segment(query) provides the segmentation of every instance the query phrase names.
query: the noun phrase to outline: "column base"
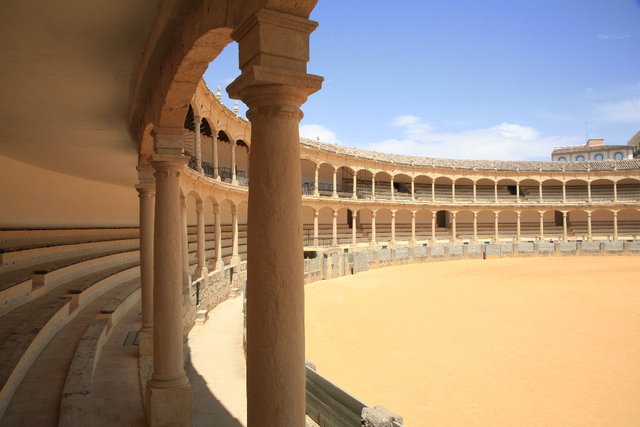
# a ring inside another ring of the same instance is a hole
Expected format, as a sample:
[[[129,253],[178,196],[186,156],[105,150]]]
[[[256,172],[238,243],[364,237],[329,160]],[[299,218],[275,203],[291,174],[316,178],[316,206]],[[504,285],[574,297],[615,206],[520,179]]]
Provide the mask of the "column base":
[[[217,260],[215,266],[215,271],[220,271],[224,269],[224,262],[221,260]]]
[[[410,246],[414,246],[416,245],[416,241],[415,239],[411,239],[410,241],[409,239],[409,244]]]
[[[150,427],[169,426],[178,426],[191,427],[193,424],[192,414],[193,398],[193,392],[188,381],[184,384],[165,388],[159,387],[151,379],[147,384],[147,401],[148,415],[147,419]]]
[[[202,278],[207,276],[208,274],[208,268],[206,267],[197,267],[195,273],[195,277]]]
[[[139,356],[153,356],[153,331],[152,327],[147,329],[142,329],[139,331],[138,338]]]
[[[240,264],[241,260],[241,259],[239,255],[235,255],[231,257],[230,261],[230,265],[236,265]]]

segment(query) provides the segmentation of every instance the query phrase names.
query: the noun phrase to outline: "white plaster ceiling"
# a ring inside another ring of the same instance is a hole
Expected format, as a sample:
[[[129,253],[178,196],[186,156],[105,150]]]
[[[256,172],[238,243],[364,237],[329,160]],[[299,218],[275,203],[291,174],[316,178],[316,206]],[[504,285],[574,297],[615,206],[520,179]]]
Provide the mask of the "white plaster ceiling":
[[[161,0],[114,0],[100,1],[70,0],[22,0],[0,2],[0,155],[79,177],[130,186],[136,183],[137,152],[128,132],[127,117],[131,92],[144,48]]]

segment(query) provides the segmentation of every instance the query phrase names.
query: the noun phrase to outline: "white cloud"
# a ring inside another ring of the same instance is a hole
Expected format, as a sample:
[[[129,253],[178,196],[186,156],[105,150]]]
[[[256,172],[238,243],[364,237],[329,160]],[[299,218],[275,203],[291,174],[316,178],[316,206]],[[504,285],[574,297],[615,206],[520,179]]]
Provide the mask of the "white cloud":
[[[316,140],[318,139],[322,142],[337,144],[339,144],[339,140],[337,138],[335,133],[329,129],[322,125],[316,124],[305,124],[300,126],[299,130],[300,136],[306,138]]]
[[[598,107],[599,112],[602,120],[617,122],[636,122],[640,123],[640,97],[637,98],[604,104]]]
[[[475,129],[459,132],[439,132],[432,126],[418,118],[414,120],[401,120],[397,119],[392,123],[402,129],[402,137],[370,144],[366,148],[373,150],[392,153],[432,157],[466,159],[497,160],[548,159],[553,148],[560,145],[573,145],[583,143],[581,137],[564,138],[560,137],[542,137],[534,128],[513,123],[503,123],[486,128]]]
[[[416,116],[410,115],[403,115],[395,118],[392,124],[395,126],[402,126],[411,125],[419,122],[420,118]]]
[[[627,32],[628,33],[622,33],[604,34],[600,34],[596,37],[600,40],[616,40],[629,38],[633,36],[635,34],[631,33]]]

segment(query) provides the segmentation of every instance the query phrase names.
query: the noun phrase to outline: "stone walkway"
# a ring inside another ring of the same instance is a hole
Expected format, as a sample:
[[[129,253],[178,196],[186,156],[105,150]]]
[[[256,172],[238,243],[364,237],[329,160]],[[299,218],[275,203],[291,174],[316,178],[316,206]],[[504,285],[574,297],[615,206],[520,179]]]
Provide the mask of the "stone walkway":
[[[188,336],[188,349],[190,353],[191,363],[187,370],[194,394],[194,425],[198,427],[241,427],[246,425],[246,367],[242,344],[243,328],[242,297],[238,297],[222,303],[211,312],[208,321],[203,325],[195,325]]]

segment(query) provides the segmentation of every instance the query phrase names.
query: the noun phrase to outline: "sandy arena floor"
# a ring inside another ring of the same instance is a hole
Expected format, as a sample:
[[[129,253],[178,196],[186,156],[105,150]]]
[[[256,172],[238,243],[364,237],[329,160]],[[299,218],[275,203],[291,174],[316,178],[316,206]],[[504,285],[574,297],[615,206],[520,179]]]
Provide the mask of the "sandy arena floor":
[[[384,268],[306,286],[306,328],[307,358],[317,365],[318,371],[370,405],[380,404],[402,415],[408,427],[437,426],[640,426],[640,257],[610,257],[532,258],[456,261]]]

